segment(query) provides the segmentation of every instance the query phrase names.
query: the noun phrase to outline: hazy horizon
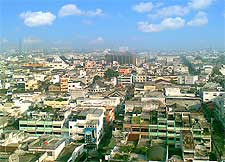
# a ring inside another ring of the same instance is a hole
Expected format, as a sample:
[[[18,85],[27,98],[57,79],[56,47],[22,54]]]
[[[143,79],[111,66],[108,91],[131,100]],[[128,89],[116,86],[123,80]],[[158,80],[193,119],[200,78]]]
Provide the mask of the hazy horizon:
[[[53,2],[49,0],[41,0],[37,1],[25,0],[23,2],[15,0],[0,0],[1,20],[0,39],[1,47],[5,49],[12,47],[17,48],[20,42],[24,48],[50,48],[54,47],[67,48],[90,49],[102,49],[106,48],[117,49],[120,47],[127,47],[132,50],[155,50],[159,49],[169,50],[206,49],[204,48],[225,49],[225,45],[224,41],[225,37],[225,12],[223,0],[172,0],[168,1],[164,0],[159,1],[157,0],[122,0],[124,1],[115,0],[57,0]]]

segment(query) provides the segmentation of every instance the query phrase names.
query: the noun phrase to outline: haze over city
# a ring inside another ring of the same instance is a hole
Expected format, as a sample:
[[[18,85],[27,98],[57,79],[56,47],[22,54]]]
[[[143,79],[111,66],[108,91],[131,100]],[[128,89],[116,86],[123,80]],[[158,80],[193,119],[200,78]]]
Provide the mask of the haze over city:
[[[0,162],[225,162],[225,0],[220,0],[0,0]]]

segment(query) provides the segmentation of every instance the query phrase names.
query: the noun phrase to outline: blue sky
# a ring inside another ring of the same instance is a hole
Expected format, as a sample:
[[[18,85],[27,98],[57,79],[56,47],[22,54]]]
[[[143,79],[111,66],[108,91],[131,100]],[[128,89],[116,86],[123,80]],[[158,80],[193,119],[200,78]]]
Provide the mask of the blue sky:
[[[210,48],[225,48],[225,5],[223,0],[131,0],[0,0],[0,41],[2,45],[6,47],[16,43],[17,45],[20,39],[25,47],[64,47],[87,48],[112,48],[117,49],[121,46],[129,47],[129,49],[189,49]]]

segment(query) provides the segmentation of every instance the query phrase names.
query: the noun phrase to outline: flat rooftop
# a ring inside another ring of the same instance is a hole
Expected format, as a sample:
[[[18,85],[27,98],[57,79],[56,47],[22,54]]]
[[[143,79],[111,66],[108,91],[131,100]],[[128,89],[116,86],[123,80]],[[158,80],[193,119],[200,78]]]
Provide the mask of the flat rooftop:
[[[79,116],[87,116],[89,114],[93,114],[97,116],[101,116],[103,112],[103,110],[102,109],[94,108],[87,108],[85,109],[78,109],[74,112]]]
[[[52,136],[43,136],[45,137],[41,137],[36,140],[29,145],[28,148],[31,149],[53,149],[57,148],[60,144],[64,142],[64,139]]]

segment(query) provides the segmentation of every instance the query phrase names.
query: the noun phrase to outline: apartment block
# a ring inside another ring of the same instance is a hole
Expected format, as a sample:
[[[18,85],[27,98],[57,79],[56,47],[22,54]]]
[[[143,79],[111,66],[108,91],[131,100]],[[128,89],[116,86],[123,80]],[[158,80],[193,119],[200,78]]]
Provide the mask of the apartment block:
[[[92,108],[76,108],[72,113],[73,115],[69,121],[69,134],[71,137],[73,139],[77,141],[83,140],[86,144],[93,145],[94,147],[98,147],[103,135],[104,112],[103,109],[93,108]]]
[[[23,131],[35,136],[40,136],[44,134],[48,134],[49,135],[51,134],[56,135],[60,135],[67,132],[68,131],[64,126],[64,124],[66,120],[70,113],[70,110],[61,110],[56,113],[38,112],[28,112],[26,116],[19,120],[19,130]]]

